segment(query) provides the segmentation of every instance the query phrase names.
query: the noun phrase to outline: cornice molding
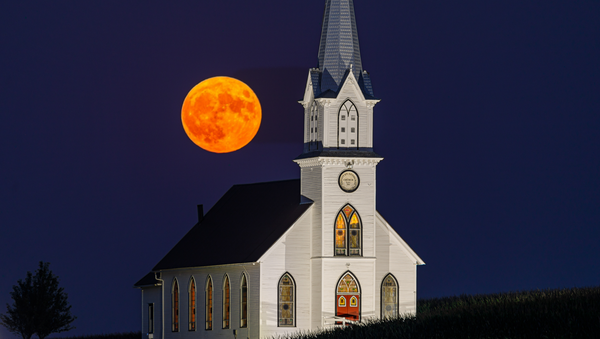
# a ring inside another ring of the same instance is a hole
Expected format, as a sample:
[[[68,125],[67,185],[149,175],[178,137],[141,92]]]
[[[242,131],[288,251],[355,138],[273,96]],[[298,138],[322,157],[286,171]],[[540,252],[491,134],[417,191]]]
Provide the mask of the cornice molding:
[[[348,168],[359,167],[373,167],[377,165],[383,158],[370,158],[348,157],[313,157],[315,158],[297,159],[292,161],[296,162],[301,168],[306,167],[315,167],[338,166],[343,166]]]

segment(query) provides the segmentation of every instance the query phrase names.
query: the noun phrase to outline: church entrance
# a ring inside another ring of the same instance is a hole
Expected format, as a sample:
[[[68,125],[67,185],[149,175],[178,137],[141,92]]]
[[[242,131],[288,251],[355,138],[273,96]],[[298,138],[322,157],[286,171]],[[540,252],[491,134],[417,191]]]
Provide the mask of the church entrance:
[[[360,321],[360,291],[358,283],[351,273],[347,272],[340,280],[337,287],[336,300],[336,315],[339,317],[343,317],[349,320],[356,321]],[[341,324],[341,322],[336,322],[336,324]]]

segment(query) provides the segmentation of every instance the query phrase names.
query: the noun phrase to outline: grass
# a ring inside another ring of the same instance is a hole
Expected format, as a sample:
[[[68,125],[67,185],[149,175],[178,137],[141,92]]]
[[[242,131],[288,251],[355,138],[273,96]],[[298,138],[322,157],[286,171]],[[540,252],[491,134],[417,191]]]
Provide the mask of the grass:
[[[438,339],[455,338],[468,339],[472,338],[483,339],[528,339],[575,338],[579,339],[592,338],[600,338],[600,287],[595,287],[552,290],[542,290],[484,295],[463,295],[454,297],[418,300],[417,317],[404,317],[379,321],[368,321],[353,327],[332,329],[319,332],[312,332],[279,337],[283,339],[382,339],[387,338],[410,339]]]

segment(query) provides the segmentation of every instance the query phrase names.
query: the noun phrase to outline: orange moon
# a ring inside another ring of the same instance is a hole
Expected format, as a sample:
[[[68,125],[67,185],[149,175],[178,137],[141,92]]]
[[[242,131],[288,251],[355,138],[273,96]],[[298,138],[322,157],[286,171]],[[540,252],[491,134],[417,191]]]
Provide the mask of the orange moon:
[[[260,103],[256,95],[248,85],[236,79],[228,77],[214,77],[202,81],[190,90],[183,103],[181,117],[183,126],[188,137],[198,146],[208,151],[216,153],[226,153],[238,150],[248,144],[254,137],[259,129],[262,117],[262,113]]]

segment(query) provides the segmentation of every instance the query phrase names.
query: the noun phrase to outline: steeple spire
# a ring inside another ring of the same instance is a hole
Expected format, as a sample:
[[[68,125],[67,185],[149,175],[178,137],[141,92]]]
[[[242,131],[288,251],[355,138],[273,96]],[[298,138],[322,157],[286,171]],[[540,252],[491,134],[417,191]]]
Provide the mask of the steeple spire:
[[[326,0],[318,58],[320,75],[320,87],[316,95],[330,90],[336,93],[347,74],[351,73],[361,84],[362,89],[366,96],[373,96],[369,79],[363,79],[363,71],[354,10],[353,0]],[[364,82],[367,80],[368,84]]]

